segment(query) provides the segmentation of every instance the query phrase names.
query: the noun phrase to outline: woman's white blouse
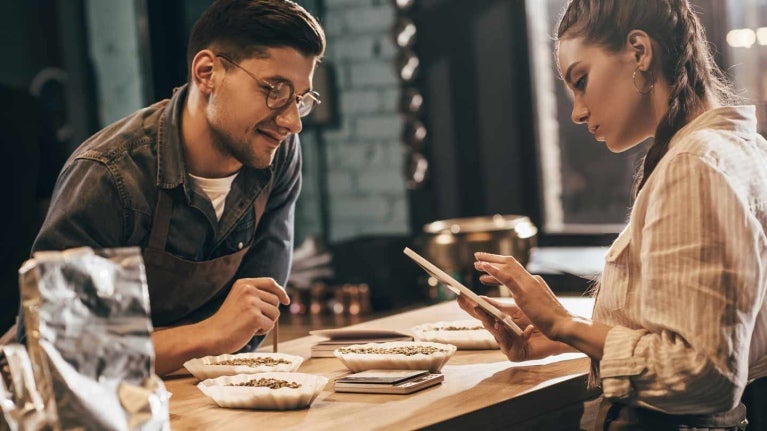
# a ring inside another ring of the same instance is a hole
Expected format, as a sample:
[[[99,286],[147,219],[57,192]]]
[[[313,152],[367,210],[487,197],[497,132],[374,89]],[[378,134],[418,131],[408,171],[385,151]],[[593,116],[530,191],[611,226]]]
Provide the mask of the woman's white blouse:
[[[607,256],[600,286],[595,303],[594,320],[613,326],[608,334],[599,370],[604,395],[610,399],[672,413],[707,413],[728,410],[737,404],[748,381],[767,375],[767,172],[767,141],[757,133],[754,106],[720,108],[705,112],[674,135],[668,152],[655,169],[635,201],[628,225],[613,244]]]

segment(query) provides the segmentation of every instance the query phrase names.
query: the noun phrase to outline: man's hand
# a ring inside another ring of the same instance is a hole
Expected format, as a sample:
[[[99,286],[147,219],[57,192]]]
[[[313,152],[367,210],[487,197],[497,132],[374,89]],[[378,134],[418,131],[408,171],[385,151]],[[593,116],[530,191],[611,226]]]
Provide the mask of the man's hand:
[[[181,367],[185,361],[198,357],[235,352],[247,344],[254,335],[264,334],[271,330],[279,317],[279,304],[289,305],[290,301],[284,290],[271,278],[250,278],[236,280],[223,304],[215,314],[207,319],[195,324],[156,330],[152,336],[156,357],[155,366],[157,374],[162,376]]]
[[[271,278],[249,278],[237,280],[220,308],[214,315],[200,323],[201,329],[207,333],[207,339],[217,339],[216,354],[230,353],[238,350],[247,344],[254,335],[265,334],[272,329],[280,314],[279,304],[289,305],[290,301],[284,290]]]

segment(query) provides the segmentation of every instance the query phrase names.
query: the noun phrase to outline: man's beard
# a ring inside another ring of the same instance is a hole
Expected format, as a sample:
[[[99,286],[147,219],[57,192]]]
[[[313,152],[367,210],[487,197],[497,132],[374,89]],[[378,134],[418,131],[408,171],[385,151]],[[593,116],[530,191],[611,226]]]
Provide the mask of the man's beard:
[[[257,147],[246,141],[236,139],[226,132],[216,127],[211,127],[215,147],[223,154],[234,158],[245,166],[257,169],[263,169],[268,168],[271,164],[275,153],[259,153]],[[255,131],[252,136],[255,138]]]

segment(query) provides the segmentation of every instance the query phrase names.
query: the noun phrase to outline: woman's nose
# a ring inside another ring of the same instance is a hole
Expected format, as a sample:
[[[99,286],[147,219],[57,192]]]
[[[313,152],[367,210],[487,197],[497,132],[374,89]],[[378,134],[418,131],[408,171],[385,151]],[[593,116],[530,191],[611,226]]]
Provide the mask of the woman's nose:
[[[582,105],[576,104],[573,108],[572,115],[571,117],[573,122],[577,124],[582,124],[588,122],[589,113],[588,109]]]

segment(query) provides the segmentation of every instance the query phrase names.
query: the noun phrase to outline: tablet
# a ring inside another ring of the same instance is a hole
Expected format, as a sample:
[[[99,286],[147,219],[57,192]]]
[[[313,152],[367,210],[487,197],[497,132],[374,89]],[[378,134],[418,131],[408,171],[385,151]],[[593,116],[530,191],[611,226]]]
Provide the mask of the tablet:
[[[491,315],[504,324],[517,335],[521,335],[523,331],[513,322],[510,316],[504,313],[496,307],[460,283],[452,277],[443,271],[408,247],[405,246],[404,253],[412,259],[428,273],[454,292],[459,295],[463,295]]]

